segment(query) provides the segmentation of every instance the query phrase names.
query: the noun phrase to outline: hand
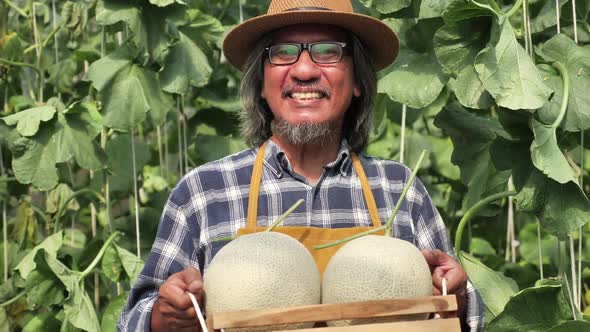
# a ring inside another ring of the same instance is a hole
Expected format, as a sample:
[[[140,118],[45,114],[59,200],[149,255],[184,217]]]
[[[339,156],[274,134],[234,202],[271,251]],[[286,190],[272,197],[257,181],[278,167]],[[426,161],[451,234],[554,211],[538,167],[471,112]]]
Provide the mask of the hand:
[[[200,331],[200,326],[193,305],[187,292],[193,293],[198,301],[201,302],[201,294],[203,283],[201,275],[199,271],[193,267],[189,267],[182,271],[171,275],[165,283],[160,287],[157,301],[154,305],[151,318],[151,327],[152,331]]]
[[[465,317],[467,286],[467,274],[460,264],[454,258],[443,252],[437,249],[431,250],[423,249],[422,252],[430,268],[432,274],[433,284],[433,295],[442,295],[443,286],[442,288],[443,278],[446,278],[447,294],[455,294],[457,298],[458,308],[458,314],[461,318]],[[452,316],[452,314],[446,313],[440,313],[441,317],[446,318]]]

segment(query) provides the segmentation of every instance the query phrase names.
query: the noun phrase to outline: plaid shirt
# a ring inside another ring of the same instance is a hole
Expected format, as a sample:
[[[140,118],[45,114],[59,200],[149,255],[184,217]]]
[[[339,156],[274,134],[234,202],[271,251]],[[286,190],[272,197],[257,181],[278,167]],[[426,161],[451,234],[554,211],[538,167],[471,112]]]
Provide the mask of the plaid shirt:
[[[158,288],[173,274],[193,266],[204,272],[212,258],[226,242],[214,240],[235,235],[238,229],[245,227],[251,176],[257,147],[224,158],[201,166],[193,170],[182,179],[173,190],[165,207],[154,244],[143,269],[132,288],[118,323],[119,331],[149,331],[152,307],[157,298]],[[323,173],[317,185],[311,185],[301,175],[295,174],[285,154],[270,140],[266,150],[258,207],[258,226],[265,226],[270,224],[302,197],[306,201],[282,223],[291,226],[310,226],[330,228],[371,226],[372,224],[359,179],[356,175],[345,142],[341,146],[337,159],[324,167]],[[409,191],[393,223],[394,236],[410,242],[420,248],[432,249],[437,248],[453,256],[454,252],[449,240],[445,226],[423,184],[417,178]],[[411,172],[408,168],[397,162],[361,155],[360,159],[372,190],[382,223],[387,220],[396,203]],[[468,282],[467,323],[473,332],[483,330],[484,308],[481,299],[472,285]]]

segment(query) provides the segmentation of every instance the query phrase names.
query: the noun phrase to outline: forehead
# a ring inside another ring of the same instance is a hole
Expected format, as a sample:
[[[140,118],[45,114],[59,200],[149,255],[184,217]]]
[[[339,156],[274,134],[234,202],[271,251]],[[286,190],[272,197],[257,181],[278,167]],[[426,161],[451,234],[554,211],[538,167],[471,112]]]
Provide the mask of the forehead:
[[[335,26],[318,24],[302,24],[300,25],[294,25],[282,28],[273,32],[272,37],[272,43],[283,42],[290,42],[307,43],[321,41],[336,41],[347,42],[349,38],[349,33],[345,30]]]

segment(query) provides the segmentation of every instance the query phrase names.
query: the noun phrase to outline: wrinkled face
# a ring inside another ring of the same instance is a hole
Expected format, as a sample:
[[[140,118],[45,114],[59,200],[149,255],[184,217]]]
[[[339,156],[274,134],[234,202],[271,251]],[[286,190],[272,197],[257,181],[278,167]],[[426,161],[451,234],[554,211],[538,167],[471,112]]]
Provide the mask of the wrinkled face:
[[[293,126],[304,124],[328,124],[339,131],[342,126],[345,113],[349,106],[353,96],[360,97],[360,90],[354,79],[352,57],[350,56],[351,46],[345,31],[336,27],[324,25],[306,25],[288,26],[273,33],[272,45],[279,43],[310,43],[323,41],[340,42],[347,43],[342,61],[337,63],[327,64],[318,64],[313,62],[308,51],[304,50],[296,63],[288,65],[272,65],[266,57],[264,68],[264,79],[261,96],[268,104],[276,120],[283,121]]]

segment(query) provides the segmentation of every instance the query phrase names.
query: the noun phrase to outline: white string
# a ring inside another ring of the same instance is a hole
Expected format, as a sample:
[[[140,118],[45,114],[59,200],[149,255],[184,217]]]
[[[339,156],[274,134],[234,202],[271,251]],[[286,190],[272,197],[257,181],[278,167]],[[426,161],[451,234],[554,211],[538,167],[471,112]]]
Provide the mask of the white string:
[[[446,278],[443,277],[442,282],[442,295],[445,296],[447,295],[447,282]]]
[[[203,315],[202,315],[200,307],[195,297],[192,293],[188,292],[188,294],[192,302],[194,307],[197,314],[198,319],[201,326],[202,332],[208,332],[208,331]]]

